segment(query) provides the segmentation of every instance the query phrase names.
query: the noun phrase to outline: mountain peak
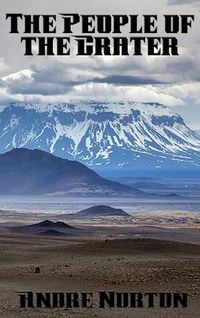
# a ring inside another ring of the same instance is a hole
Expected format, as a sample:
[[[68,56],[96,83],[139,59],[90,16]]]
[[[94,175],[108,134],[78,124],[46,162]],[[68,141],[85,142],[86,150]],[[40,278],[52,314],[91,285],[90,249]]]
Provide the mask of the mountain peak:
[[[65,159],[78,161],[100,172],[119,171],[132,171],[136,173],[153,170],[153,171],[188,170],[197,170],[200,166],[200,134],[188,128],[181,116],[173,112],[165,106],[155,103],[122,102],[118,103],[98,102],[83,102],[56,104],[40,104],[16,103],[8,104],[0,113],[0,152],[3,153],[14,148],[40,149]]]

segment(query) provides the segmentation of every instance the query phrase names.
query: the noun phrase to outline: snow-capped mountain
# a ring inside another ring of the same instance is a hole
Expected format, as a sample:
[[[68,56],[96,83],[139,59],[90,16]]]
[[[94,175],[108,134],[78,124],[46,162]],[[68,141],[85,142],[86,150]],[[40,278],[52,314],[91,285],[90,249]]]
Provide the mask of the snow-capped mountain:
[[[200,137],[200,130],[195,130],[195,131]]]
[[[22,103],[12,103],[1,108],[0,117],[0,152],[3,153],[12,149],[24,147],[32,149],[41,149],[63,158],[79,161],[98,171],[114,170],[133,171],[188,169],[189,170],[200,169],[200,135],[186,126],[182,117],[160,104],[149,104],[129,102],[115,103],[78,102],[73,103],[50,105],[45,105]]]

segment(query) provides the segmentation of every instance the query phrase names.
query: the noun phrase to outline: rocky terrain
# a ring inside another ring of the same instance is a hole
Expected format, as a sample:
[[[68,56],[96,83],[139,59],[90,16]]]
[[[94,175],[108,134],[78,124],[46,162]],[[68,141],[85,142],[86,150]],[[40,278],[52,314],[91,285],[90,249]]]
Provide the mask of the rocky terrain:
[[[200,306],[199,298],[200,288],[200,272],[199,268],[200,254],[200,246],[196,245],[158,240],[144,239],[125,239],[83,240],[79,238],[75,240],[60,238],[31,237],[27,238],[21,235],[0,234],[0,251],[1,255],[0,264],[1,268],[0,275],[0,313],[1,317],[15,318],[16,316],[33,318],[44,317],[58,318],[65,317],[92,317],[102,318],[115,317],[120,318],[124,316],[128,318],[135,316],[139,318],[179,318],[195,318]],[[156,307],[152,309],[145,308],[137,309],[98,309],[96,295],[99,290],[107,290],[133,292],[188,292],[188,308],[182,309],[161,309]],[[26,290],[43,291],[56,291],[73,292],[89,291],[94,293],[94,308],[90,309],[31,309],[27,310],[19,308],[19,298],[17,292]]]

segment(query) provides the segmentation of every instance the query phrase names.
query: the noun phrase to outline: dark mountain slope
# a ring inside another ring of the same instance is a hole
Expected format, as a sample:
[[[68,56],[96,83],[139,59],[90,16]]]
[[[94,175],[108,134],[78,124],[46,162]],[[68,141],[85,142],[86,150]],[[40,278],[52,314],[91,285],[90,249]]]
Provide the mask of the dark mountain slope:
[[[0,194],[28,195],[29,194],[62,194],[72,196],[87,196],[92,195],[96,196],[121,195],[135,196],[144,194],[143,192],[113,181],[108,180],[100,176],[92,170],[88,168],[84,165],[78,162],[60,158],[46,152],[39,150],[30,150],[22,148],[12,150],[4,154],[0,155]]]

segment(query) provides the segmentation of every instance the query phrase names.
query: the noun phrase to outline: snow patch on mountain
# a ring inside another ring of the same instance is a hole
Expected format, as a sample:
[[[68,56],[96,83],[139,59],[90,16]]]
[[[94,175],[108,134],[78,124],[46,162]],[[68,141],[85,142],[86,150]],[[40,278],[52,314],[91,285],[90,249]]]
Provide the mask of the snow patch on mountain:
[[[13,148],[26,147],[31,149],[38,148],[47,151],[64,158],[78,160],[92,167],[105,167],[111,169],[148,169],[153,168],[157,169],[182,167],[183,168],[194,168],[200,166],[200,134],[190,129],[184,122],[181,116],[173,112],[165,106],[155,103],[145,103],[125,102],[117,103],[76,102],[72,103],[52,104],[11,103],[0,111],[0,152],[2,153]]]

